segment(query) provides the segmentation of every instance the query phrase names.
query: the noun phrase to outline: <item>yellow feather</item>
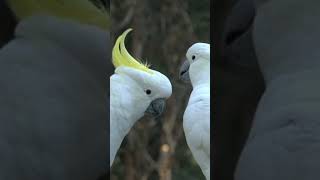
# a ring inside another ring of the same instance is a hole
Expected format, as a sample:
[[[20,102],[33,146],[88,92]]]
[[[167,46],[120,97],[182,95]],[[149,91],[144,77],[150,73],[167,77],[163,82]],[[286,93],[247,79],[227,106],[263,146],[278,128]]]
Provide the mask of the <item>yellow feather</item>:
[[[112,55],[112,61],[114,65],[116,68],[120,66],[125,66],[133,68],[150,73],[152,73],[152,72],[148,67],[148,66],[141,63],[137,60],[132,57],[128,52],[125,46],[125,39],[127,35],[133,29],[129,28],[131,29],[126,30],[123,34],[119,36],[113,48]]]
[[[105,30],[109,29],[110,24],[109,15],[106,9],[102,8],[102,6],[97,6],[88,0],[6,0],[9,6],[19,20],[33,15],[42,14],[53,16],[61,18],[66,18],[82,23],[99,27]]]

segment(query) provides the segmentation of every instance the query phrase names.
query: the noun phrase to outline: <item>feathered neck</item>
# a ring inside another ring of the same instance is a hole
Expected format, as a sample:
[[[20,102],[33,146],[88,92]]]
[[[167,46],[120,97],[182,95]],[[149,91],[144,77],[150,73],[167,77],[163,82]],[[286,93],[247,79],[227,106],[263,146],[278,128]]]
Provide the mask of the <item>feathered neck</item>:
[[[194,88],[203,84],[207,84],[210,83],[210,62],[205,60],[198,60],[198,61],[191,64],[189,72],[190,73],[190,77],[193,88]]]

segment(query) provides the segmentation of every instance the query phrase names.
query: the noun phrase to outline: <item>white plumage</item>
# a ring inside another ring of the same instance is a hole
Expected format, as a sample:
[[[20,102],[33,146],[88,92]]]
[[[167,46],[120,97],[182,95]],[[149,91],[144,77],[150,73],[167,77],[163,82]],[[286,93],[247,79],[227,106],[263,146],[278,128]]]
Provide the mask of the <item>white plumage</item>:
[[[113,54],[113,60],[116,67],[115,73],[110,78],[110,167],[111,167],[117,152],[123,140],[137,120],[144,116],[145,112],[147,112],[157,116],[163,112],[165,101],[165,99],[171,96],[172,90],[171,83],[167,77],[159,72],[147,68],[141,64],[140,65],[128,66],[137,62],[139,62],[133,59],[129,59],[129,55],[124,53],[125,51],[124,43],[119,52],[116,52],[119,44],[116,43]],[[130,31],[126,31],[123,35],[122,44],[124,41],[124,37]],[[116,54],[120,52],[124,54],[118,54],[118,58]],[[146,68],[146,71],[142,70]],[[117,39],[121,38],[121,36]]]
[[[182,72],[188,72],[193,88],[187,107],[184,113],[183,120],[184,120],[183,125],[187,143],[196,161],[199,165],[203,172],[207,180],[210,180],[210,45],[203,43],[197,43],[190,47],[186,54],[188,61],[189,66]]]

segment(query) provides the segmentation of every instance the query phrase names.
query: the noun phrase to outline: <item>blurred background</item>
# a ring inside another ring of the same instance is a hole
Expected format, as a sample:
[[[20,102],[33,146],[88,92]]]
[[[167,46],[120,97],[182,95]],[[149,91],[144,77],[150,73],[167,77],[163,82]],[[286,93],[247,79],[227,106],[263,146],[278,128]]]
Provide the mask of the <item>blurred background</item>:
[[[167,102],[166,112],[158,119],[154,119],[149,117],[145,117],[138,122],[133,128],[123,142],[113,165],[110,176],[111,180],[186,180],[205,179],[200,169],[194,160],[185,140],[182,123],[183,121],[182,117],[191,91],[191,85],[184,83],[178,80],[179,69],[184,59],[187,49],[194,43],[199,41],[209,43],[210,39],[210,0],[164,0],[160,1],[152,0],[124,0],[120,1],[111,1],[110,7],[112,23],[112,34],[113,40],[129,27],[134,29],[128,36],[126,45],[130,53],[135,57],[144,61],[151,63],[151,68],[159,71],[168,76],[173,86],[173,93],[171,97]]]
[[[7,42],[13,38],[13,35],[14,29],[17,23],[13,15],[10,10],[6,4],[4,0],[0,0],[0,23],[1,21],[0,28],[0,48],[4,46]]]
[[[211,97],[213,100],[212,109],[214,116],[214,122],[213,129],[211,129],[213,146],[213,153],[211,157],[213,161],[212,171],[214,172],[212,179],[225,180],[234,180],[234,173],[238,160],[250,131],[257,105],[265,87],[262,75],[258,66],[251,38],[251,27],[255,13],[252,0],[214,0],[213,5],[214,9],[213,14],[213,30],[212,37],[214,45],[213,61],[213,65],[211,70],[213,79],[213,94]]]

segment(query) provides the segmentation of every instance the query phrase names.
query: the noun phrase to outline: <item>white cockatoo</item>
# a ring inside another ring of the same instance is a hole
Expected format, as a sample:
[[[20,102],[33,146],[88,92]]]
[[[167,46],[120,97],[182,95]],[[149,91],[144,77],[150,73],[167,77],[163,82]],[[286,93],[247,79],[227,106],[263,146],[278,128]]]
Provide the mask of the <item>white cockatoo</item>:
[[[116,69],[114,74],[110,78],[110,154],[110,167],[111,167],[117,152],[124,138],[136,121],[143,117],[145,113],[149,113],[155,116],[159,115],[163,112],[165,104],[165,100],[171,96],[172,92],[172,86],[169,80],[166,76],[155,70],[149,69],[147,65],[142,64],[131,56],[126,49],[124,43],[126,35],[132,30],[128,28],[123,34],[119,36],[114,46],[112,53],[113,63]]]
[[[111,56],[111,50],[108,46],[109,32],[108,14],[105,9],[86,0],[6,0],[6,4],[14,15],[17,21],[13,39],[1,48],[0,53],[0,169],[0,179],[12,180],[19,179],[29,180],[38,179],[81,180],[96,179],[105,173],[108,166],[107,161],[107,146],[106,142],[107,134],[107,105],[105,101],[109,88],[105,82],[108,56]]]
[[[199,165],[203,173],[207,180],[210,180],[210,44],[204,43],[196,43],[188,49],[186,55],[187,59],[181,67],[180,71],[180,75],[181,79],[187,81],[191,81],[193,89],[191,94],[189,100],[188,104],[183,116],[183,126],[187,142],[188,145],[196,161]]]

